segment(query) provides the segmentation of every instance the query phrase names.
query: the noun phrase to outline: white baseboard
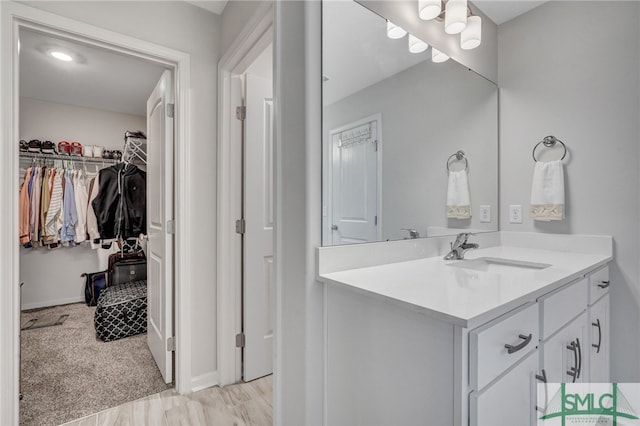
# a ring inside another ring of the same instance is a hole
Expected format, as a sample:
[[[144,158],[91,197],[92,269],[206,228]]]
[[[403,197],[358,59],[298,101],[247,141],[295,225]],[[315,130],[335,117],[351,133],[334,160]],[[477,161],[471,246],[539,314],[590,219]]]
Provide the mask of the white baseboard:
[[[21,309],[26,310],[47,307],[68,304],[72,303],[85,302],[84,297],[80,296],[76,297],[51,300],[34,302],[28,303],[23,303]]]
[[[191,383],[191,392],[196,392],[203,389],[218,385],[219,383],[217,370],[212,372],[211,372],[198,376],[192,378]]]

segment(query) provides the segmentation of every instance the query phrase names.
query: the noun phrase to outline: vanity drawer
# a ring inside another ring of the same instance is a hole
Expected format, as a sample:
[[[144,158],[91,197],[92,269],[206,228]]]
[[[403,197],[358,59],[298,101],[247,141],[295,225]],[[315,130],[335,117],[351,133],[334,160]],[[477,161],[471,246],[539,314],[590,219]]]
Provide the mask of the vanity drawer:
[[[602,268],[597,270],[589,275],[589,305],[590,305],[597,301],[599,298],[608,293],[610,284],[609,277],[609,266],[605,266]]]
[[[480,390],[499,375],[537,347],[539,334],[539,309],[537,303],[530,303],[515,311],[509,313],[470,332],[470,384],[472,389]],[[510,350],[504,345],[510,345]]]
[[[546,339],[582,312],[586,310],[588,297],[587,278],[583,278],[560,289],[549,295],[542,297],[539,301],[541,307],[542,325],[542,340]]]

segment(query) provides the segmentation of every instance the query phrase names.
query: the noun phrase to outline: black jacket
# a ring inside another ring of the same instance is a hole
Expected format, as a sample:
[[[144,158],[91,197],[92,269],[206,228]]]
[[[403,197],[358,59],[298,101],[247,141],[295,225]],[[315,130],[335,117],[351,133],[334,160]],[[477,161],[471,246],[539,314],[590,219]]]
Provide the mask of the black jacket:
[[[127,238],[136,237],[141,233],[147,234],[146,219],[146,172],[131,164],[120,163],[101,170],[99,174],[99,190],[92,204],[97,220],[98,230],[102,239],[109,239],[119,237]]]

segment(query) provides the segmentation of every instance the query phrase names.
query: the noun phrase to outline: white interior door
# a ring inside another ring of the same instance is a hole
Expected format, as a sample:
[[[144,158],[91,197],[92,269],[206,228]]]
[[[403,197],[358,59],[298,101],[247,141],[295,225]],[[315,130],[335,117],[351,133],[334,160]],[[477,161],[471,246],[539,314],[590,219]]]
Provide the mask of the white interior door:
[[[368,122],[348,126],[336,131],[331,132],[332,156],[331,169],[332,185],[331,208],[331,235],[333,244],[346,244],[379,240],[378,221],[378,123],[376,119]]]
[[[147,101],[147,224],[149,237],[147,249],[148,277],[148,328],[147,335],[148,345],[166,383],[173,382],[173,358],[172,353],[166,341],[173,336],[173,272],[172,263],[173,235],[167,230],[168,222],[173,219],[173,114],[170,110],[173,106],[173,93],[172,74],[166,70]]]
[[[244,198],[246,227],[243,248],[244,253],[243,284],[243,329],[245,336],[245,344],[243,352],[243,381],[249,381],[273,373],[273,335],[274,323],[273,318],[274,308],[272,303],[274,286],[273,250],[274,200],[274,173],[273,162],[274,154],[272,80],[246,73],[245,84],[245,100],[246,104],[244,161],[245,161]]]

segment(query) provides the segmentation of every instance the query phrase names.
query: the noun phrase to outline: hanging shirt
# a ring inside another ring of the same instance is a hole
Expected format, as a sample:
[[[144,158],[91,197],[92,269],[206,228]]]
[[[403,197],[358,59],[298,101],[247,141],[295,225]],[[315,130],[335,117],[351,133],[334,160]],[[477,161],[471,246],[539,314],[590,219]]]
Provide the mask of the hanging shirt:
[[[56,243],[59,239],[59,234],[62,222],[62,211],[63,195],[62,180],[64,172],[62,169],[56,169],[53,179],[53,184],[50,202],[46,218],[46,231],[45,229],[46,236],[45,241],[49,243]]]
[[[75,242],[78,243],[83,242],[87,240],[87,225],[86,227],[87,211],[86,206],[88,202],[88,196],[85,178],[83,173],[77,170],[74,174],[74,189],[77,214],[77,223],[75,231]]]
[[[69,242],[74,242],[75,236],[75,229],[77,222],[77,211],[75,201],[75,197],[72,179],[71,171],[67,170],[65,173],[65,181],[63,203],[63,222],[60,239],[62,243]]]
[[[30,208],[29,187],[32,168],[30,167],[26,169],[22,185],[20,191],[20,220],[19,224],[20,240],[20,245],[29,243],[30,239],[29,227],[30,217]]]

